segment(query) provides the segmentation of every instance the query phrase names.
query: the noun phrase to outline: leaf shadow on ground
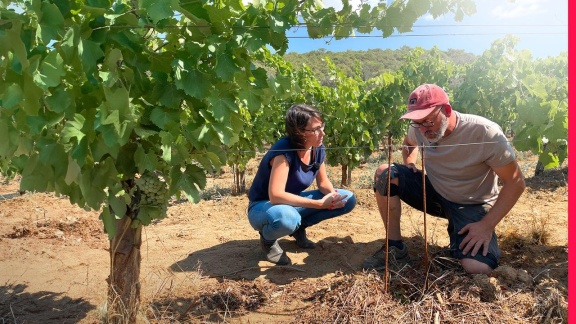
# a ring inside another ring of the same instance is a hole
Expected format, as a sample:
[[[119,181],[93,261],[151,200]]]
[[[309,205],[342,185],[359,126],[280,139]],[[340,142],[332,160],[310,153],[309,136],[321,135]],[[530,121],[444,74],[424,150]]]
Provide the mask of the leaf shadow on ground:
[[[545,171],[541,174],[536,176],[526,177],[525,182],[527,187],[535,191],[552,191],[560,188],[564,188],[567,186],[568,178],[568,167],[564,167],[562,168],[557,168]]]
[[[86,317],[89,312],[96,307],[82,298],[74,299],[64,296],[60,293],[43,291],[32,293],[25,292],[27,285],[21,284],[6,284],[0,287],[0,321],[3,323],[76,323],[80,320]]]

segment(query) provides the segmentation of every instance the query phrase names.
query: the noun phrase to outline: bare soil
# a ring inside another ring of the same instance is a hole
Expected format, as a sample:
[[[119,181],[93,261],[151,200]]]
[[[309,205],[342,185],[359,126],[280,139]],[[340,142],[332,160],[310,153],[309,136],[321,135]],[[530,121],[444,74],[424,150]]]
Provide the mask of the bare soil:
[[[219,322],[242,323],[318,323],[323,322],[346,323],[384,322],[399,323],[567,323],[567,238],[568,234],[567,189],[567,169],[551,170],[533,178],[536,159],[526,154],[518,158],[526,177],[528,187],[519,202],[497,228],[502,250],[501,267],[488,276],[468,275],[442,253],[447,245],[446,221],[429,216],[405,206],[403,216],[403,233],[414,261],[400,269],[389,267],[389,282],[382,273],[361,271],[362,261],[382,245],[385,234],[369,182],[376,164],[367,164],[353,171],[351,188],[358,197],[358,205],[350,214],[318,224],[308,230],[309,237],[319,243],[315,250],[300,250],[289,236],[279,243],[294,262],[291,266],[276,266],[262,259],[257,233],[249,225],[246,216],[246,194],[232,195],[233,177],[228,171],[209,179],[202,201],[197,204],[173,200],[169,208],[167,217],[145,228],[143,233],[141,281],[142,285],[142,322],[161,323]],[[84,210],[69,203],[67,198],[45,193],[19,193],[19,179],[4,180],[0,187],[0,322],[6,323],[101,323],[105,308],[109,264],[108,241],[97,212]],[[340,179],[339,167],[329,169],[334,184]],[[247,179],[254,175],[256,162],[247,169]]]

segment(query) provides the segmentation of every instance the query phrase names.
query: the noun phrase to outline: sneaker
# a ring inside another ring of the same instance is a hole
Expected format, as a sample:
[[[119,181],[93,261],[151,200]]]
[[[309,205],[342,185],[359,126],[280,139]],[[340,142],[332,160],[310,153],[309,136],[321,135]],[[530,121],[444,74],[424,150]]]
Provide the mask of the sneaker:
[[[307,238],[306,233],[306,228],[301,226],[293,233],[289,235],[293,237],[296,239],[296,243],[298,247],[305,249],[312,249],[316,248],[316,244]]]
[[[291,260],[281,248],[278,243],[277,240],[271,241],[265,239],[260,232],[260,245],[265,254],[268,261],[278,265],[287,265],[291,264]]]
[[[386,258],[385,251],[386,245],[382,245],[384,246],[381,248],[371,256],[366,259],[363,263],[362,268],[365,270],[383,270],[385,267]],[[400,266],[410,261],[410,259],[406,245],[404,245],[402,249],[400,249],[394,246],[388,246],[388,259],[389,265]]]

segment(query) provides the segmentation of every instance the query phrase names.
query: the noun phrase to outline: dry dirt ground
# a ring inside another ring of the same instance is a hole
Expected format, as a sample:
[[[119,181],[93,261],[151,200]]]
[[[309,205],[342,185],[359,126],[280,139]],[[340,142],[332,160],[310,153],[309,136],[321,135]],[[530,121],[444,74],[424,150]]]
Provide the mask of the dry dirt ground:
[[[404,207],[403,233],[414,261],[400,269],[390,269],[388,282],[381,273],[365,273],[360,269],[362,261],[381,246],[385,234],[370,186],[370,177],[379,160],[373,161],[354,171],[351,188],[358,197],[357,207],[350,214],[318,224],[308,230],[309,237],[319,244],[315,250],[300,250],[289,236],[279,242],[294,262],[292,266],[279,267],[262,260],[257,233],[249,225],[246,218],[247,195],[230,195],[234,177],[229,172],[210,178],[202,201],[197,204],[174,200],[170,205],[167,218],[145,228],[141,253],[142,313],[139,320],[154,323],[226,322],[237,323],[315,323],[322,322],[345,323],[556,323],[567,322],[567,237],[568,233],[567,190],[567,169],[547,171],[539,177],[533,177],[536,159],[528,153],[518,157],[528,186],[520,201],[497,228],[503,252],[500,269],[487,276],[469,276],[441,254],[447,243],[446,222]],[[0,184],[0,323],[99,323],[104,312],[109,268],[108,242],[97,213],[72,206],[67,199],[44,193],[18,193],[18,178]],[[328,169],[333,182],[339,183],[339,167]],[[247,179],[254,175],[255,163],[247,169]]]

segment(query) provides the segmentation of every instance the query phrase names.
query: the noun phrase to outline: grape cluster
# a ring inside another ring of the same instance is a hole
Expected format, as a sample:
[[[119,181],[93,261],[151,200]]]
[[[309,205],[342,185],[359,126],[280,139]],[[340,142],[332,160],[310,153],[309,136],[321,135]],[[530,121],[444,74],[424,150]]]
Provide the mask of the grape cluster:
[[[140,178],[136,179],[136,183],[140,191],[140,205],[150,206],[159,208],[164,214],[167,209],[168,191],[167,184],[163,181],[156,175],[150,172],[145,172]]]

